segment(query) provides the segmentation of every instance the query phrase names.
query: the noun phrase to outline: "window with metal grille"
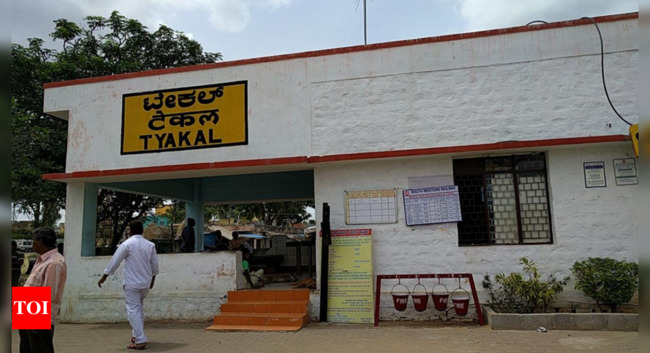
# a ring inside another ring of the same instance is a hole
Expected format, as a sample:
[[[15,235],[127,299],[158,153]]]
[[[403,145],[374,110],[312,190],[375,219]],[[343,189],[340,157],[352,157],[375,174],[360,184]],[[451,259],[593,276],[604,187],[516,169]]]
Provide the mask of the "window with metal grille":
[[[547,180],[546,160],[544,152],[535,154],[517,155],[482,158],[458,159],[453,161],[454,180],[459,189],[462,216],[463,220],[458,223],[459,245],[552,244],[550,211]]]

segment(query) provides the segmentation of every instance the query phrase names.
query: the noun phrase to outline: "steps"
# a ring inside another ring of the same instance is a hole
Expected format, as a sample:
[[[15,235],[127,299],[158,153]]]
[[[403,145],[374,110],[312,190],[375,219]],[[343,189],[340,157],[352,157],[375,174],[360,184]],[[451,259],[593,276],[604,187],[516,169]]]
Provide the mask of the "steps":
[[[287,290],[264,290],[257,289],[253,290],[228,291],[228,302],[221,305],[221,312],[214,317],[213,324],[205,330],[230,331],[297,331],[309,323],[309,299],[310,291],[305,289]]]

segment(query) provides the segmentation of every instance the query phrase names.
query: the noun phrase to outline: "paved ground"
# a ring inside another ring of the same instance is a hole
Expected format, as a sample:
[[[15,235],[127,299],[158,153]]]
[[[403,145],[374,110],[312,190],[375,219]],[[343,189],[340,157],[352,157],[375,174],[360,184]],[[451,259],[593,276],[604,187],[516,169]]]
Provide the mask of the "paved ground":
[[[238,352],[257,353],[276,352],[289,353],[349,352],[366,353],[402,352],[406,353],[461,352],[639,352],[639,336],[637,332],[573,331],[550,331],[546,333],[531,331],[493,331],[488,326],[397,322],[381,322],[380,326],[328,324],[313,323],[297,332],[291,333],[222,332],[204,331],[209,323],[158,322],[144,324],[150,345],[146,352],[219,352],[234,353]],[[62,353],[88,353],[131,352],[126,348],[130,338],[130,328],[127,323],[119,324],[58,324],[55,331],[55,351]],[[12,330],[12,353],[18,353],[19,333]]]

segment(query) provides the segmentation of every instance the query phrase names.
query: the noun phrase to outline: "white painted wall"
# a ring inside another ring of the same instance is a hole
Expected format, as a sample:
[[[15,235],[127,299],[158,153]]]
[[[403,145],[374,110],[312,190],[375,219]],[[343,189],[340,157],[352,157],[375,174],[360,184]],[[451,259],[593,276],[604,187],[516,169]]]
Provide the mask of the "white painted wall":
[[[471,273],[482,298],[487,298],[480,287],[484,274],[521,272],[522,268],[518,262],[521,257],[527,257],[536,263],[541,272],[555,275],[560,278],[571,275],[570,269],[574,262],[589,257],[608,257],[638,262],[637,248],[638,232],[637,195],[640,190],[639,185],[617,186],[614,178],[613,159],[634,157],[631,143],[612,143],[603,145],[533,150],[547,152],[548,174],[554,242],[547,245],[520,245],[459,247],[456,223],[427,226],[406,227],[401,190],[408,187],[408,177],[452,175],[452,159],[467,155],[430,157],[326,166],[319,166],[315,171],[316,202],[317,218],[322,219],[322,202],[327,202],[331,209],[331,229],[372,228],[374,274]],[[398,187],[398,224],[345,225],[344,190],[381,189]],[[389,291],[396,282],[387,281],[382,286],[381,319],[423,319],[438,315],[433,309],[420,314],[412,310],[412,303],[404,313],[395,312]],[[605,161],[607,188],[585,188],[583,169],[583,161]],[[587,301],[570,283],[560,298],[564,306],[566,301]],[[430,291],[436,282],[432,280],[421,280]],[[453,281],[443,280],[450,290],[454,289]],[[412,280],[404,281],[411,289],[417,282]],[[464,282],[462,287],[469,289],[469,284]]]
[[[69,134],[66,172],[106,170],[175,164],[337,154],[477,144],[504,141],[625,134],[627,128],[618,121],[606,102],[600,77],[600,45],[593,25],[570,27],[330,55],[230,66],[221,68],[51,88],[45,91],[44,111],[49,112],[69,111]],[[249,145],[121,156],[120,151],[122,94],[236,81],[248,80],[248,103]],[[638,47],[637,20],[600,23],[604,35],[610,95],[621,113],[632,120],[637,121]]]

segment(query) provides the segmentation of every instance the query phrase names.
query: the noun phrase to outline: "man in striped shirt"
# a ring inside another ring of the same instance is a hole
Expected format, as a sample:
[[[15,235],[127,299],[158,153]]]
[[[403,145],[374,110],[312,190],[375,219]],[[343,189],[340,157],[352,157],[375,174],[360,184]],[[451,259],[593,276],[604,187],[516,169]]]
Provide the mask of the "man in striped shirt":
[[[56,322],[67,275],[67,268],[64,257],[58,253],[55,231],[51,228],[40,227],[34,231],[32,248],[38,255],[38,256],[30,275],[25,283],[25,287],[51,287],[51,330],[19,330],[20,340],[20,353],[54,353],[53,338],[55,321]]]

